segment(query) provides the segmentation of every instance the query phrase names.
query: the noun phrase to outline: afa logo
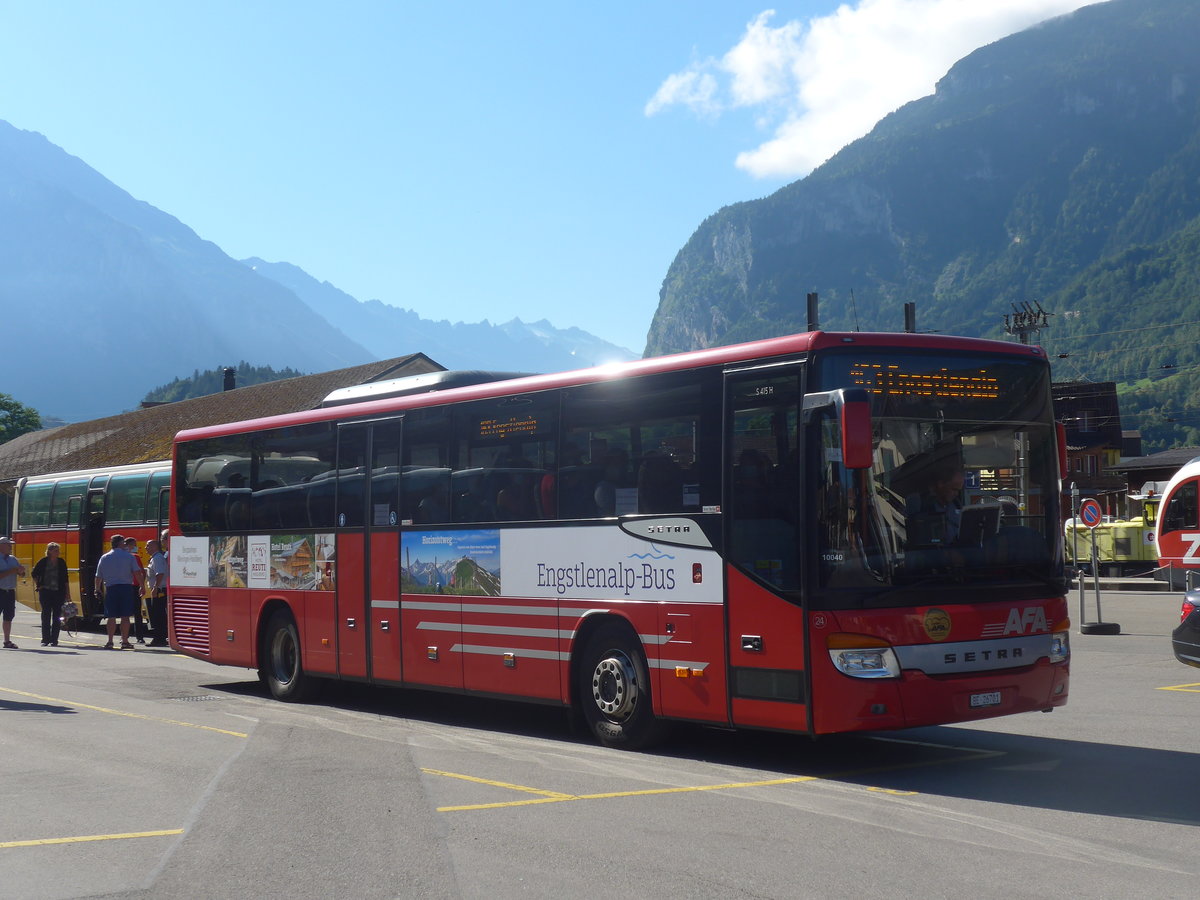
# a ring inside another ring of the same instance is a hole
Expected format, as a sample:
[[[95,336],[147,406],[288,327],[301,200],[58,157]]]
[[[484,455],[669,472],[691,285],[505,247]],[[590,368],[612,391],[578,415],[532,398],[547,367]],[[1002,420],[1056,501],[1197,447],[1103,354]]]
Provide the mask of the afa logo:
[[[1044,609],[1040,607],[1014,608],[1009,609],[1007,620],[1002,623],[997,622],[985,625],[982,630],[982,636],[987,637],[1032,634],[1049,631],[1049,628]]]
[[[928,637],[933,641],[941,641],[946,639],[949,635],[952,627],[951,618],[944,610],[937,608],[931,608],[924,614],[923,626]]]

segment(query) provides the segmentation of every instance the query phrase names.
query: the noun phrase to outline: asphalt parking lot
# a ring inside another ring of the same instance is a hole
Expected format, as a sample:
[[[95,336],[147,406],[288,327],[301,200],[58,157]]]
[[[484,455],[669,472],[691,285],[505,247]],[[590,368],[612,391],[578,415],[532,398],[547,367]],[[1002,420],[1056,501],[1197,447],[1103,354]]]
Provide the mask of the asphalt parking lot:
[[[1199,867],[1192,846],[1200,816],[1193,790],[1195,717],[1200,710],[1200,671],[1174,662],[1167,637],[1178,620],[1179,595],[1104,594],[1104,618],[1122,625],[1119,636],[1073,635],[1071,701],[1061,710],[944,727],[818,741],[792,736],[681,727],[669,744],[652,753],[628,754],[599,747],[572,731],[561,709],[341,685],[311,706],[270,701],[249,671],[208,666],[165,650],[103,651],[99,634],[81,634],[52,649],[38,646],[36,616],[22,609],[13,630],[21,651],[0,651],[0,744],[7,769],[0,804],[0,893],[22,897],[492,897],[961,897],[1033,897],[1066,889],[1091,897],[1191,897]]]

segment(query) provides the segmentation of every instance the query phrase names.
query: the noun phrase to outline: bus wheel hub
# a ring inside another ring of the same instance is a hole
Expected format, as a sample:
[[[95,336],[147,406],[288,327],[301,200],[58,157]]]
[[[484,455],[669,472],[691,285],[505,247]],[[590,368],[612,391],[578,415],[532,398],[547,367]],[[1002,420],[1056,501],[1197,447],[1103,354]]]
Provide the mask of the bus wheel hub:
[[[615,718],[622,718],[628,715],[636,704],[638,692],[635,672],[631,661],[621,653],[613,653],[599,661],[593,674],[592,683],[593,698],[598,708],[608,716]]]

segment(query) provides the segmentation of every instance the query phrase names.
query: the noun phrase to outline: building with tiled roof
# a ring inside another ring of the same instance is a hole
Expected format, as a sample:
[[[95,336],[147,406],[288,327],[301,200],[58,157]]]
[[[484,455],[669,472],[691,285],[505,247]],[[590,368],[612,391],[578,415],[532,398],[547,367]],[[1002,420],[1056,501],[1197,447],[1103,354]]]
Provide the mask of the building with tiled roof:
[[[277,415],[315,408],[332,392],[348,387],[444,370],[442,366],[420,352],[402,357],[321,373],[254,385],[183,401],[153,406],[104,418],[29,433],[0,445],[0,496],[0,508],[12,497],[19,478],[57,472],[166,460],[170,458],[173,436],[181,430]]]
[[[1112,471],[1124,475],[1128,480],[1131,492],[1140,490],[1141,486],[1147,483],[1154,482],[1165,485],[1177,471],[1190,461],[1200,456],[1200,447],[1191,447],[1175,448],[1136,458],[1124,459],[1110,467]]]
[[[1067,447],[1067,470],[1064,474],[1064,486],[1075,485],[1083,495],[1102,499],[1107,498],[1117,505],[1123,502],[1127,487],[1124,477],[1114,472],[1112,468],[1120,458],[1124,444],[1115,382],[1057,382],[1052,385],[1055,419],[1065,427]]]

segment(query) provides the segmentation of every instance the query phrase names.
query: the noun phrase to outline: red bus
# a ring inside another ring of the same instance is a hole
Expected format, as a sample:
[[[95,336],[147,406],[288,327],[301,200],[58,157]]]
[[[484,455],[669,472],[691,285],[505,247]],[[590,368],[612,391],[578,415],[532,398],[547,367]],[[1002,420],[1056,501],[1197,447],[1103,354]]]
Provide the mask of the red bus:
[[[47,542],[58,542],[70,574],[69,596],[79,604],[81,616],[96,619],[102,612],[102,601],[93,593],[96,561],[109,549],[112,534],[137,538],[140,552],[148,539],[157,539],[168,521],[170,461],[148,463],[55,473],[20,479],[16,492],[14,510],[14,553],[28,569],[44,554]],[[26,578],[18,586],[18,599],[33,609],[39,609],[32,579]],[[148,559],[142,552],[143,564]]]
[[[576,710],[605,745],[635,748],[653,741],[669,719],[817,735],[946,723],[1058,707],[1067,701],[1069,644],[1060,523],[1060,447],[1052,414],[1049,363],[1038,347],[945,336],[816,332],[587,370],[448,387],[427,376],[369,388],[368,401],[342,391],[334,406],[272,418],[180,432],[175,441],[172,495],[170,639],[176,650],[214,663],[254,668],[279,700],[303,700],[328,678],[561,704]],[[925,502],[936,483],[942,499]]]

